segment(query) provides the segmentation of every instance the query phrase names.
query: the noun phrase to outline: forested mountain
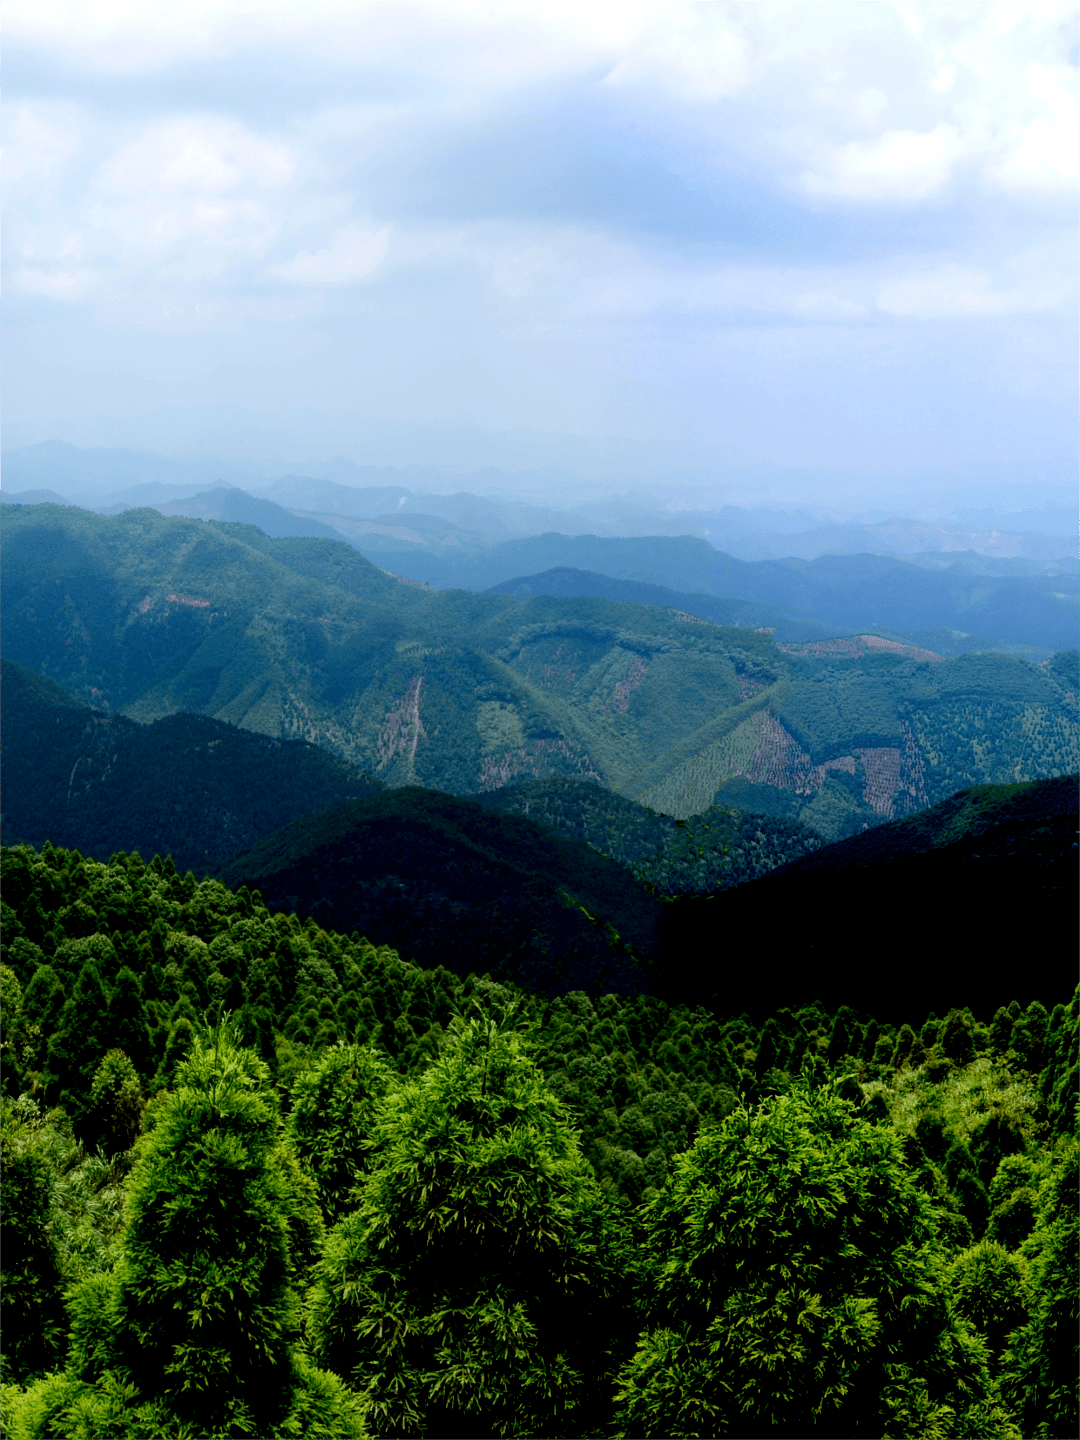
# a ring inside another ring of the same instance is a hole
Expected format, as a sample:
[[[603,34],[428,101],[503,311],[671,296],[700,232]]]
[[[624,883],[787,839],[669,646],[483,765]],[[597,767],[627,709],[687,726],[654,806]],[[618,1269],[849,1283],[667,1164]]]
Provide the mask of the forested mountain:
[[[1071,771],[1078,763],[1076,658],[1062,655],[1039,666],[997,653],[940,659],[874,636],[783,645],[751,629],[713,625],[668,609],[595,599],[566,600],[432,591],[381,572],[342,542],[269,538],[256,529],[131,511],[114,518],[44,505],[3,508],[4,654],[105,712],[148,722],[182,710],[195,711],[279,739],[307,739],[392,785],[418,784],[465,796],[544,776],[597,777],[607,787],[675,817],[701,813],[730,778],[781,791],[793,800],[790,814],[830,840],[925,806],[969,784],[1007,782]]]
[[[176,714],[142,726],[121,715],[109,716],[75,700],[54,683],[8,660],[0,661],[0,755],[3,767],[3,843],[64,844],[103,860],[120,849],[171,855],[182,871],[211,872],[259,839],[300,816],[380,792],[382,783],[322,749],[303,741],[273,739],[201,715]]]
[[[486,807],[525,816],[574,836],[626,865],[640,882],[662,896],[729,889],[821,848],[821,835],[797,821],[754,811],[761,787],[746,786],[741,809],[718,804],[685,821],[660,814],[590,782],[560,778],[524,782],[476,797]]]
[[[660,994],[673,1003],[704,1003],[721,1013],[768,1014],[779,988],[794,1003],[849,1003],[899,1024],[898,1005],[930,1010],[943,996],[951,1006],[976,993],[988,1000],[1011,992],[1012,972],[989,957],[1030,951],[1033,933],[1043,937],[1024,971],[1038,996],[1058,994],[1075,970],[1078,783],[1076,775],[1050,781],[970,790],[926,811],[829,846],[793,822],[714,809],[683,823],[656,815],[587,782],[531,781],[474,801],[407,787],[298,821],[262,841],[219,873],[229,887],[258,890],[272,910],[293,911],[332,930],[361,933],[420,965],[487,972],[547,995],[578,989]],[[762,951],[770,957],[765,967],[747,959]]]
[[[654,995],[530,995],[482,977],[404,964],[393,951],[267,910],[258,895],[179,875],[172,863],[118,855],[106,865],[50,846],[3,851],[2,1425],[11,1438],[55,1436],[497,1434],[1066,1437],[1077,1430],[1077,993],[1043,994],[1029,964],[1017,965],[1011,1002],[919,1011],[917,996],[898,988],[889,1019],[846,1005],[785,1005],[779,975],[768,1019],[667,1003]]]

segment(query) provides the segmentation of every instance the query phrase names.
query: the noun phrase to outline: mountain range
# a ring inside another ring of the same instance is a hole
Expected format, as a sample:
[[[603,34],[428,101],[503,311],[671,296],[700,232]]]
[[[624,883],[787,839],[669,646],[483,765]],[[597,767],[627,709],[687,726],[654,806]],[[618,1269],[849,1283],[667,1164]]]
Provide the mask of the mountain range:
[[[994,652],[947,658],[876,635],[781,643],[754,628],[712,624],[684,611],[621,601],[438,591],[386,574],[339,540],[268,537],[256,528],[161,516],[148,509],[105,518],[83,510],[45,505],[3,507],[4,654],[99,710],[146,722],[189,710],[278,739],[306,739],[392,786],[415,784],[465,796],[544,776],[595,777],[605,786],[671,816],[700,814],[730,780],[768,788],[790,799],[790,814],[830,840],[934,802],[967,785],[1030,779],[1076,769],[1078,746],[1076,657],[1062,653],[1040,665]]]
[[[722,616],[713,605],[706,617],[774,625],[787,640],[870,629],[949,652],[1001,648],[1041,659],[1054,650],[1075,644],[1080,630],[1080,575],[1074,560],[1052,558],[1066,543],[1047,540],[1034,559],[1015,546],[995,555],[957,548],[978,538],[967,531],[952,546],[917,555],[913,538],[930,530],[907,521],[881,527],[848,527],[842,553],[819,554],[827,546],[803,548],[815,557],[748,560],[718,550],[716,538],[699,523],[696,535],[685,531],[692,517],[651,515],[652,524],[666,533],[646,533],[650,514],[641,508],[638,533],[585,533],[584,510],[574,516],[472,495],[418,496],[400,487],[350,488],[330,482],[285,477],[259,497],[227,487],[178,498],[142,494],[95,508],[112,515],[149,502],[162,514],[256,525],[268,536],[344,538],[369,559],[395,573],[439,587],[538,593],[534,576],[552,571],[581,571],[636,585],[650,585],[726,603]],[[304,487],[336,493],[345,515],[287,508]],[[870,553],[878,542],[868,532],[904,534],[911,541],[903,558]],[[25,503],[56,502],[54,491],[31,491]],[[643,595],[624,593],[607,598],[645,599]],[[598,593],[593,591],[548,590],[544,593]]]

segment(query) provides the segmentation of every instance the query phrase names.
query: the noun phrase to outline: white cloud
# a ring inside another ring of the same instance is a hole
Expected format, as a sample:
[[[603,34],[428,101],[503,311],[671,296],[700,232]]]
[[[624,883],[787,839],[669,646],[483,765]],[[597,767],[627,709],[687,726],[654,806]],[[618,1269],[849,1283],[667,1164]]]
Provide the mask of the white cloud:
[[[312,252],[302,252],[289,261],[269,266],[265,273],[267,278],[291,285],[317,287],[333,287],[367,281],[378,271],[387,255],[390,235],[389,227],[374,228],[352,223],[339,231],[325,248]]]
[[[1042,112],[1019,126],[1004,146],[999,158],[991,166],[992,177],[1007,191],[1060,190],[1074,196],[1080,173],[1080,107],[1074,73],[1062,66],[1055,67],[1033,63],[1026,67],[1024,78],[1027,90],[1034,103]]]
[[[939,194],[950,180],[954,165],[963,153],[962,139],[955,126],[940,124],[929,131],[921,133],[908,130],[889,130],[869,141],[851,141],[835,149],[820,167],[804,172],[800,187],[808,194],[856,200],[919,201]]]
[[[972,318],[1035,313],[1060,308],[1075,301],[1075,278],[1070,267],[1062,266],[1059,257],[1028,257],[1027,265],[1000,268],[996,274],[974,266],[945,262],[887,278],[874,297],[877,308],[887,314],[914,319]]]
[[[61,103],[15,103],[7,108],[4,126],[4,180],[7,187],[27,183],[38,185],[51,182],[80,149],[77,111],[73,105]]]
[[[629,238],[636,222],[550,210],[525,219],[502,212],[497,185],[483,195],[484,174],[466,176],[482,203],[452,221],[422,194],[396,210],[393,184],[372,199],[363,179],[372,156],[411,183],[414,154],[436,153],[448,127],[467,114],[475,135],[496,135],[510,107],[601,107],[628,151],[645,135],[657,165],[706,193],[722,171],[827,215],[831,207],[916,208],[956,200],[959,178],[1008,207],[1035,193],[1074,193],[1077,81],[1065,53],[1076,4],[929,4],[685,3],[681,0],[500,1],[186,0],[182,6],[157,0],[7,0],[7,44],[28,47],[71,69],[124,76],[213,60],[215,76],[236,57],[266,65],[267,90],[296,64],[356,69],[356,100],[282,102],[270,120],[178,101],[172,87],[167,114],[145,101],[115,114],[99,99],[76,106],[30,101],[9,105],[8,265],[15,290],[69,302],[98,301],[114,316],[184,313],[208,325],[279,288],[281,316],[323,303],[320,293],[393,275],[486,283],[493,304],[555,324],[561,316],[786,316],[807,325],[1034,312],[1059,304],[1069,288],[1065,263],[1026,277],[1030,254],[974,255],[974,242],[923,242],[927,254],[822,265],[816,253],[780,264],[757,258],[721,262],[692,243]]]
[[[295,158],[287,146],[260,136],[226,118],[196,115],[175,117],[156,123],[115,153],[101,169],[97,180],[102,189],[131,194],[153,191],[208,195],[218,195],[248,188],[273,190],[289,183],[295,175]]]

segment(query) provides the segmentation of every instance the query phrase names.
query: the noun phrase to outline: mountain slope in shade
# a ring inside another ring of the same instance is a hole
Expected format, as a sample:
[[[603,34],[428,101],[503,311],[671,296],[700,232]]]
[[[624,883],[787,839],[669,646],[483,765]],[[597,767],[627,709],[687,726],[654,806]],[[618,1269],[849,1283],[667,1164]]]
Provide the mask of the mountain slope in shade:
[[[296,817],[383,789],[378,781],[311,744],[257,735],[202,715],[176,714],[144,726],[122,716],[110,717],[73,699],[53,682],[4,659],[0,703],[2,707],[3,843],[54,843],[104,861],[118,851],[138,850],[143,856],[171,854],[180,870],[204,874]]]
[[[975,787],[933,808],[829,846],[763,878],[714,897],[679,899],[665,909],[663,924],[664,969],[659,983],[664,992],[730,1013],[767,1011],[781,992],[792,1007],[816,998],[826,1005],[848,1004],[899,1023],[907,1014],[965,1004],[987,1019],[1016,992],[1054,1004],[1076,984],[1078,871],[1078,777],[1074,775],[1020,785]]]
[[[347,933],[355,930],[425,967],[445,966],[460,973],[488,971],[542,992],[557,993],[578,989],[634,993],[648,988],[647,973],[637,961],[655,957],[659,906],[618,863],[577,841],[523,817],[494,813],[473,801],[408,786],[289,825],[225,867],[219,876],[228,887],[259,889],[268,908],[313,917],[322,927]]]
[[[752,812],[762,787],[746,787],[748,803],[738,809],[716,805],[687,821],[674,820],[591,782],[562,777],[551,778],[524,782],[476,797],[485,807],[530,818],[573,836],[626,865],[640,881],[662,896],[729,888],[755,878],[822,846],[821,835],[785,815]]]

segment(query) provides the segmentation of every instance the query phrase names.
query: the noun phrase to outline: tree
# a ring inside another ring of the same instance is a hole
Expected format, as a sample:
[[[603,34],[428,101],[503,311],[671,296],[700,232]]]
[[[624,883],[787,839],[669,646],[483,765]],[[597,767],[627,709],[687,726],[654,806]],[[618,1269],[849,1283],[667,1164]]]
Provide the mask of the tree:
[[[119,971],[109,1002],[105,1033],[110,1048],[122,1050],[129,1058],[140,1075],[147,1076],[149,1072],[151,1049],[150,1038],[141,986],[137,975],[126,965]]]
[[[313,1354],[361,1392],[368,1425],[378,1435],[557,1435],[586,1433],[590,1416],[604,1407],[605,1342],[614,1327],[604,1310],[611,1287],[606,1205],[564,1114],[529,1055],[522,1036],[481,1018],[453,1021],[438,1058],[415,1080],[391,1092],[373,1134],[378,1147],[358,1192],[358,1205],[329,1236],[313,1290],[309,1329]]]
[[[365,1167],[365,1151],[377,1107],[396,1077],[388,1064],[371,1046],[336,1045],[324,1050],[310,1069],[301,1072],[292,1085],[292,1107],[288,1123],[288,1134],[296,1154],[309,1166],[318,1187],[320,1203],[329,1223],[339,1220],[350,1206],[350,1195]]]
[[[81,1128],[87,1144],[107,1156],[131,1149],[140,1130],[144,1107],[144,1101],[140,1079],[130,1059],[122,1050],[114,1049],[107,1053],[96,1070],[91,1087],[88,1106]]]
[[[281,1122],[268,1070],[254,1052],[240,1047],[228,1023],[196,1037],[191,1054],[178,1070],[176,1089],[154,1105],[130,1180],[122,1260],[113,1274],[85,1281],[71,1296],[74,1391],[26,1400],[27,1415],[40,1400],[41,1425],[54,1425],[73,1405],[84,1404],[116,1426],[107,1433],[142,1434],[148,1406],[198,1435],[360,1434],[344,1389],[292,1351],[289,1338],[298,1317],[297,1299],[289,1290],[288,1226],[296,1207],[280,1152]]]
[[[52,1237],[50,1191],[51,1173],[36,1105],[27,1099],[15,1102],[0,1098],[0,1322],[4,1339],[4,1380],[23,1381],[50,1368],[62,1353],[63,1328],[62,1279],[59,1257]]]
[[[957,1308],[984,1336],[994,1357],[1000,1355],[1009,1333],[1026,1320],[1028,1313],[1024,1264],[995,1240],[984,1240],[961,1252],[949,1266],[949,1283]]]
[[[74,990],[64,1005],[49,1045],[48,1065],[59,1087],[61,1104],[75,1124],[81,1119],[93,1075],[106,1049],[105,1032],[108,998],[95,961],[91,957],[81,968]]]
[[[819,1089],[805,1084],[750,1111],[742,1107],[699,1136],[647,1212],[651,1250],[657,1278],[652,1312],[635,1354],[621,1372],[617,1422],[624,1433],[653,1436],[874,1436],[917,1433],[983,1433],[988,1422],[1000,1425],[994,1434],[1014,1434],[1003,1415],[991,1421],[985,1345],[949,1312],[933,1211],[908,1174],[895,1135],[860,1118],[832,1084]]]
[[[1037,1227],[1021,1246],[1021,1254],[1030,1257],[1031,1319],[1012,1335],[1002,1361],[1002,1390],[1020,1418],[1024,1435],[1045,1439],[1074,1436],[1080,1428],[1080,1345],[1078,1339],[1080,1320],[1077,1273],[1080,1268],[1080,1198],[1078,1194],[1078,1166],[1080,1150],[1075,1139],[1064,1146],[1039,1194]]]

